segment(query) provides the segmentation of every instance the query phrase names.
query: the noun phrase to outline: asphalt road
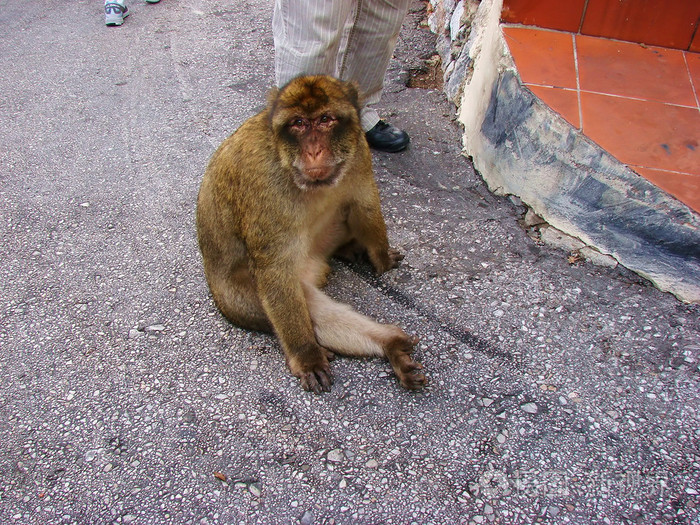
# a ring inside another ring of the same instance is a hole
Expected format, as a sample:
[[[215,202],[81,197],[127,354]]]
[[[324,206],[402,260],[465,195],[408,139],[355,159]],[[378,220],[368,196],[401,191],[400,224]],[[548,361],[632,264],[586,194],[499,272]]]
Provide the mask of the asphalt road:
[[[375,165],[391,240],[407,255],[401,268],[376,279],[363,268],[337,264],[327,292],[371,316],[399,324],[422,339],[417,352],[432,381],[422,394],[403,391],[382,360],[337,359],[333,364],[336,381],[331,392],[318,397],[303,391],[286,370],[275,339],[233,327],[216,311],[205,284],[193,226],[196,193],[207,160],[220,141],[263,104],[273,76],[269,2],[184,1],[130,2],[131,15],[122,27],[106,28],[100,1],[55,3],[0,0],[0,355],[0,523],[224,523],[384,524],[527,523],[691,523],[700,519],[700,308],[680,303],[624,270],[568,263],[566,254],[535,243],[517,223],[524,210],[510,200],[492,196],[459,149],[460,131],[452,122],[452,111],[439,91],[405,88],[406,69],[429,41],[416,12],[407,19],[382,105],[384,115],[410,132],[413,146],[404,154],[375,154]]]

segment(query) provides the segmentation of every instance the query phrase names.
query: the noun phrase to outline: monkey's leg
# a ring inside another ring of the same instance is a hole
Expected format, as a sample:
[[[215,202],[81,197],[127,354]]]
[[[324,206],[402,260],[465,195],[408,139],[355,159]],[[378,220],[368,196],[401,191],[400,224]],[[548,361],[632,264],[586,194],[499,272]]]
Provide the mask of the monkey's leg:
[[[228,320],[240,327],[271,333],[273,330],[260,301],[251,275],[247,268],[243,267],[236,270],[212,272],[207,274],[212,295],[216,305]]]
[[[332,300],[317,288],[309,284],[304,284],[304,291],[318,343],[325,348],[342,355],[353,356],[386,356],[402,385],[408,389],[418,389],[425,385],[426,379],[420,364],[411,358],[411,354],[418,339],[405,334],[398,326],[380,324],[354,310],[349,306]]]

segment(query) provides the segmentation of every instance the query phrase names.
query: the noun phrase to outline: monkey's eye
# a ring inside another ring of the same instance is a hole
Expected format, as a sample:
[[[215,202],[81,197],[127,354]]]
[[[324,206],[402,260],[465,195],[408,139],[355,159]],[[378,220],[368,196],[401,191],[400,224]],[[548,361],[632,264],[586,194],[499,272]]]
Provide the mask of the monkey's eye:
[[[331,125],[337,121],[337,119],[331,115],[327,114],[323,114],[325,115],[320,116],[317,121],[318,123],[319,124],[323,126],[327,126]]]
[[[305,119],[299,117],[291,120],[290,125],[290,127],[294,128],[301,129],[305,128],[307,124],[306,123]]]

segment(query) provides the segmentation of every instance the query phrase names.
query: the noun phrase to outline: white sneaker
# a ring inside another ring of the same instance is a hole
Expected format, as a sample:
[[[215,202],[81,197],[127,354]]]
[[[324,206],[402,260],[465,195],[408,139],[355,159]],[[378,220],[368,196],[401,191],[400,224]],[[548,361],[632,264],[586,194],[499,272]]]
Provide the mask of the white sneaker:
[[[104,10],[105,8],[105,24],[108,26],[118,26],[122,25],[124,20],[129,14],[128,9],[123,0],[105,0]]]

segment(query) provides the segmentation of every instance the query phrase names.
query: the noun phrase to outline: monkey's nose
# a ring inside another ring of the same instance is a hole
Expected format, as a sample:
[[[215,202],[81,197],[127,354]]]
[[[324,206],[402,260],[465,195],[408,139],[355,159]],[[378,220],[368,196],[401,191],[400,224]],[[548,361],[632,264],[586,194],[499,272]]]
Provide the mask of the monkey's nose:
[[[324,152],[324,146],[320,145],[313,145],[308,148],[306,152],[307,155],[310,161],[318,161],[321,156]]]

